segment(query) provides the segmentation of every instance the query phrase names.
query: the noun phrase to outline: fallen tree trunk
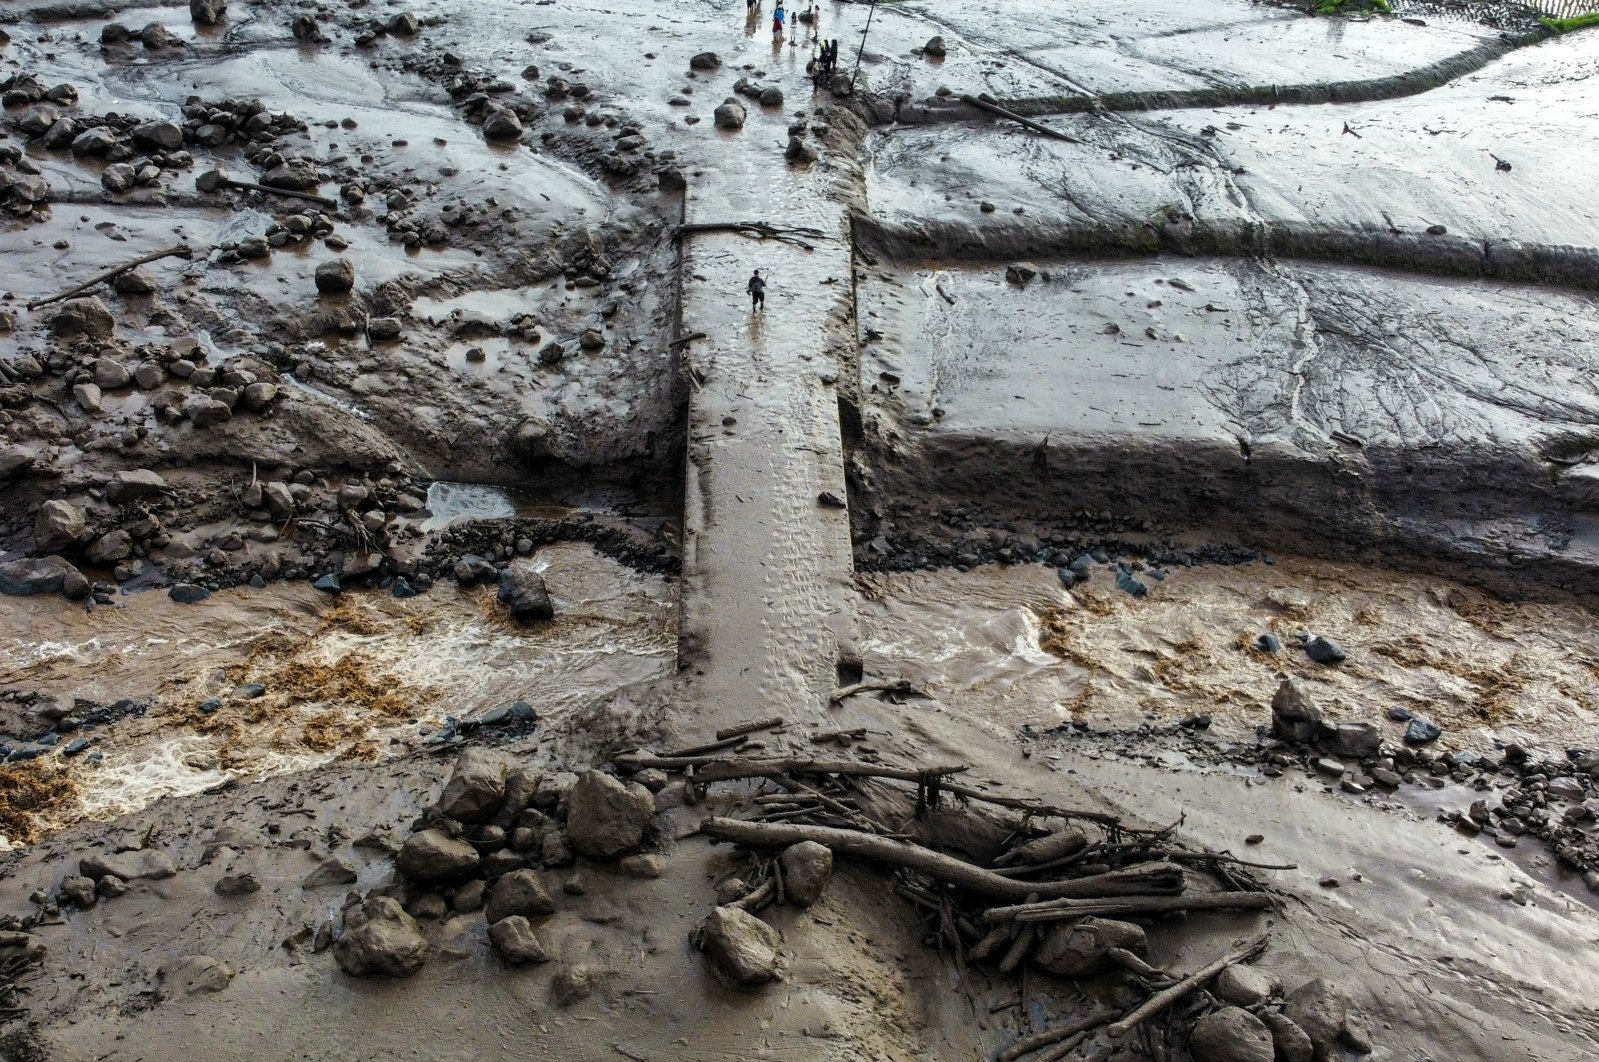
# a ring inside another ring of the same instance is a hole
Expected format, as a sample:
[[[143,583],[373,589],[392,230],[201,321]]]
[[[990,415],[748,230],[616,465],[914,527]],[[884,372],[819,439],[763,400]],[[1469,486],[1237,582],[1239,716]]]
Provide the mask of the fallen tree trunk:
[[[1233,952],[1184,977],[1175,984],[1157,993],[1131,1012],[1107,1028],[1112,1037],[1124,1036],[1142,1021],[1164,1009],[1211,980],[1227,967],[1241,963],[1260,954],[1266,947],[1268,937],[1261,935]]]
[[[169,257],[181,257],[192,260],[193,248],[186,244],[180,244],[144,256],[101,273],[92,279],[58,294],[26,303],[26,308],[32,310],[42,306],[67,299],[142,265]]]
[[[634,771],[652,767],[669,770],[696,767],[695,782],[702,783],[747,778],[799,774],[830,774],[860,777],[878,777],[915,782],[920,782],[966,771],[966,766],[944,766],[921,769],[888,767],[855,760],[824,760],[800,758],[768,759],[744,759],[710,756],[657,756],[647,752],[624,753],[613,759],[623,769]]]
[[[1172,888],[1173,877],[1181,888],[1181,870],[1168,864],[1156,864],[1077,879],[1053,882],[1021,882],[918,845],[852,830],[789,823],[756,823],[720,817],[708,819],[700,829],[709,836],[757,848],[782,848],[804,841],[817,842],[837,853],[855,856],[910,869],[984,896],[1022,900],[1034,894],[1042,898],[1069,897],[1085,898],[1145,894]]]
[[[1114,1017],[1114,1011],[1102,1011],[1070,1023],[1049,1028],[1017,1040],[996,1056],[996,1062],[1012,1062],[1026,1055],[1107,1023]]]
[[[1040,134],[1069,143],[1080,143],[1076,139],[1064,133],[1033,121],[983,98],[966,94],[959,97],[963,102],[1012,121]]]
[[[984,915],[985,921],[992,923],[1012,921],[1027,922],[1072,919],[1088,916],[1114,916],[1168,913],[1201,910],[1256,910],[1270,908],[1276,902],[1270,894],[1262,892],[1219,892],[1215,893],[1187,893],[1179,895],[1123,895],[1098,898],[1064,898],[1046,902],[989,909]],[[1019,886],[1038,884],[1014,881]]]

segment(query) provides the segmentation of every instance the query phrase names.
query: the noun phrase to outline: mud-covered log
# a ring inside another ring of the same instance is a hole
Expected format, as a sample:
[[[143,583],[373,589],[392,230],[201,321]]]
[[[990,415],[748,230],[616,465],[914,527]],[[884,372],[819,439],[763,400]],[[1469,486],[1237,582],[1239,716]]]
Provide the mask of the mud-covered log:
[[[1114,1037],[1124,1036],[1141,1022],[1169,1006],[1193,991],[1203,986],[1229,966],[1245,962],[1264,951],[1268,938],[1262,934],[1240,948],[1184,977],[1175,984],[1154,994],[1144,1003],[1108,1027],[1109,1033]]]
[[[711,818],[700,829],[713,838],[757,848],[782,848],[806,840],[822,844],[839,854],[851,855],[909,869],[984,896],[1022,900],[1035,893],[1042,898],[1076,897],[1091,898],[1181,890],[1182,870],[1168,864],[1157,864],[1066,881],[1050,882],[1022,882],[1009,879],[955,858],[915,844],[846,829],[786,823],[755,823],[727,818]]]
[[[984,920],[991,923],[1045,921],[1081,918],[1090,915],[1108,917],[1156,914],[1202,910],[1257,910],[1271,908],[1277,902],[1269,892],[1187,893],[1180,895],[1132,895],[1108,896],[1099,899],[1064,898],[1053,901],[994,908],[984,914]],[[1041,884],[1013,881],[1013,885],[1030,888]]]
[[[141,257],[108,270],[87,281],[60,293],[27,303],[26,308],[30,310],[70,298],[142,265],[169,257],[192,258],[193,250],[188,244],[179,244]]]

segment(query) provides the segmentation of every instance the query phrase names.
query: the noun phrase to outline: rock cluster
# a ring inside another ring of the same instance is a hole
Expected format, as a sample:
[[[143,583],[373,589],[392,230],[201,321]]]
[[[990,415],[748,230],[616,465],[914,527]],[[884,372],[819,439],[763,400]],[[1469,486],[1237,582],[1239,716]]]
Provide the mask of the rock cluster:
[[[372,890],[364,897],[353,893],[334,952],[342,968],[354,975],[410,976],[426,961],[429,951],[421,924],[447,916],[482,911],[491,947],[509,965],[548,962],[552,955],[537,935],[537,923],[557,911],[557,903],[544,881],[543,870],[571,865],[579,854],[607,862],[637,851],[644,842],[655,810],[654,797],[642,787],[592,770],[576,779],[543,779],[531,771],[509,767],[495,752],[473,747],[462,751],[436,805],[427,810],[395,854],[397,884]]]
[[[1373,1047],[1362,1028],[1352,1020],[1347,1002],[1325,979],[1313,979],[1285,996],[1278,980],[1253,966],[1231,966],[1215,979],[1209,994],[1215,1007],[1196,1021],[1189,1031],[1188,1048],[1195,1062],[1303,1062],[1372,1054]]]
[[[50,185],[40,172],[38,166],[25,156],[18,145],[11,143],[0,143],[0,207],[7,215],[27,221],[42,220],[48,211]]]

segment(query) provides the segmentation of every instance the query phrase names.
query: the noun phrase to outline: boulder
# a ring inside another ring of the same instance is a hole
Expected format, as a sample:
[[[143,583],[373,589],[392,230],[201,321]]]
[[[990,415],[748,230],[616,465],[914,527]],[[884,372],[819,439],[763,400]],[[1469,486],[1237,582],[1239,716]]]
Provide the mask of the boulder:
[[[804,164],[814,162],[818,157],[817,149],[797,136],[790,136],[785,152],[785,158],[792,162]]]
[[[1377,755],[1381,744],[1381,729],[1375,724],[1365,722],[1337,723],[1330,744],[1337,755],[1355,759],[1365,758]]]
[[[1305,653],[1314,661],[1324,665],[1331,665],[1339,663],[1345,660],[1347,655],[1343,649],[1335,642],[1323,636],[1318,635],[1308,639],[1304,644]]]
[[[1217,997],[1228,1003],[1243,1007],[1252,1007],[1265,1002],[1281,987],[1277,979],[1255,966],[1238,964],[1227,967],[1217,976],[1212,989]]]
[[[227,0],[190,0],[189,7],[193,23],[197,25],[213,25],[219,22],[226,11]]]
[[[497,954],[508,964],[515,965],[546,962],[552,957],[539,940],[527,918],[520,916],[510,916],[491,923],[488,932],[491,944]]]
[[[724,103],[716,107],[714,111],[714,123],[717,128],[735,130],[741,128],[745,122],[747,113],[744,107],[732,98],[727,98]]]
[[[1274,1062],[1274,1051],[1271,1033],[1263,1021],[1246,1010],[1232,1006],[1222,1008],[1204,1016],[1195,1025],[1189,1037],[1189,1049],[1195,1062]]]
[[[492,818],[503,800],[506,790],[506,765],[501,757],[483,748],[467,748],[459,757],[439,801],[439,808],[446,816],[464,823],[483,823]]]
[[[1062,976],[1077,977],[1099,973],[1111,967],[1105,954],[1112,948],[1121,948],[1139,955],[1147,951],[1147,939],[1143,928],[1131,923],[1093,917],[1088,917],[1074,923],[1054,926],[1044,933],[1033,953],[1033,962],[1041,968]]]
[[[264,412],[277,397],[278,389],[277,385],[269,382],[259,381],[245,385],[241,397],[241,403],[249,410],[253,412]]]
[[[376,896],[354,906],[345,913],[343,933],[334,945],[335,958],[341,969],[353,976],[384,976],[398,978],[410,977],[422,967],[429,955],[429,947],[416,922],[393,897]]]
[[[165,120],[153,120],[141,123],[132,129],[132,136],[135,143],[141,147],[153,151],[171,152],[181,150],[184,144],[184,134],[181,126],[174,122]]]
[[[1278,739],[1295,743],[1307,743],[1315,737],[1322,718],[1321,713],[1302,684],[1294,678],[1284,678],[1272,700],[1272,735]]]
[[[516,113],[506,108],[495,108],[485,119],[482,126],[484,136],[490,139],[507,140],[519,138],[523,132],[523,125]]]
[[[73,155],[81,157],[85,156],[100,157],[105,155],[117,142],[116,134],[106,127],[96,127],[80,132],[70,145]]]
[[[58,555],[39,558],[21,558],[0,564],[0,595],[21,596],[61,592],[73,596],[69,588],[73,583],[82,582],[87,590],[86,580],[74,566]]]
[[[348,292],[354,287],[356,273],[354,263],[349,259],[341,257],[320,263],[315,272],[315,284],[318,292],[325,294],[338,294]]]
[[[149,273],[141,269],[132,269],[118,275],[112,282],[112,287],[118,294],[129,295],[140,295],[153,294],[157,289],[156,283]],[[156,386],[153,381],[148,387]]]
[[[783,939],[778,930],[755,916],[739,908],[723,906],[717,908],[700,923],[697,931],[698,945],[724,976],[735,984],[753,986],[768,983],[778,978],[780,971],[779,948]]]
[[[110,338],[114,330],[116,320],[99,297],[91,297],[68,300],[50,321],[50,329],[53,334],[66,338],[81,336],[98,339]]]
[[[266,171],[261,178],[259,183],[272,187],[303,191],[315,191],[321,182],[315,167],[312,163],[302,160],[288,160]]]
[[[35,550],[44,553],[53,553],[74,545],[86,530],[86,519],[82,510],[67,501],[54,499],[42,503],[36,515],[34,525]]]
[[[189,397],[183,404],[183,413],[195,428],[204,428],[230,420],[233,411],[226,403],[210,397],[196,394]]]
[[[762,106],[771,107],[781,107],[784,102],[784,95],[781,89],[775,85],[768,85],[761,89],[758,96],[758,101]]]
[[[553,615],[553,604],[542,577],[531,569],[508,567],[499,573],[498,600],[507,606],[514,618],[522,624],[552,619]]]
[[[555,912],[555,904],[537,871],[521,868],[501,876],[490,887],[484,910],[486,919],[491,923],[514,916],[541,917]]]
[[[109,192],[115,192],[121,194],[132,187],[138,182],[139,174],[133,167],[124,162],[116,162],[101,171],[101,187]]]
[[[567,831],[573,848],[579,853],[594,859],[612,860],[637,850],[654,813],[654,797],[647,789],[635,783],[623,783],[600,771],[592,769],[584,773],[568,795]]]
[[[689,64],[691,69],[700,70],[706,70],[715,69],[721,66],[721,58],[714,52],[707,51],[694,55],[690,60]]]
[[[157,970],[158,983],[157,998],[163,1001],[198,994],[209,994],[219,992],[226,988],[235,975],[235,971],[227,964],[213,957],[204,955],[188,955],[175,957],[164,961]]]
[[[1307,1034],[1319,1059],[1332,1052],[1347,1020],[1347,1003],[1325,979],[1317,978],[1302,985],[1286,998],[1283,1014]]]
[[[75,403],[87,413],[98,413],[102,407],[102,393],[100,388],[92,383],[80,383],[73,386],[72,395]]]
[[[947,45],[941,35],[935,35],[928,40],[923,47],[923,53],[928,56],[941,58],[947,56]]]
[[[419,32],[421,25],[419,18],[411,12],[405,12],[394,15],[388,22],[387,27],[389,33],[404,36],[413,36]]]
[[[408,838],[398,853],[396,865],[402,874],[419,882],[441,882],[463,877],[479,867],[480,857],[475,848],[465,840],[451,837],[440,829],[425,829]]]
[[[1305,1031],[1289,1018],[1276,1010],[1264,1010],[1260,1016],[1270,1031],[1273,1041],[1276,1062],[1314,1062],[1315,1053],[1314,1046]]]
[[[159,497],[166,489],[165,480],[157,473],[148,469],[120,470],[113,474],[106,484],[106,498],[110,503],[120,505]]]
[[[63,879],[58,889],[58,895],[61,901],[85,909],[93,907],[98,899],[95,879],[79,875],[72,875]]]
[[[1038,274],[1038,267],[1030,262],[1014,262],[1007,266],[1005,274],[1007,281],[1020,286],[1024,286]]]
[[[1407,745],[1420,745],[1429,743],[1441,737],[1442,729],[1427,719],[1416,717],[1409,720],[1404,736],[1404,740]]]
[[[817,901],[829,883],[833,872],[833,852],[825,846],[813,841],[802,841],[783,850],[780,857],[787,901],[801,907],[808,907]]]
[[[131,556],[133,547],[132,536],[125,530],[117,529],[97,538],[89,544],[85,551],[85,557],[90,563],[102,565],[113,564]]]
[[[159,880],[173,877],[177,872],[175,865],[164,853],[149,848],[137,851],[121,853],[97,853],[82,857],[79,861],[80,873],[91,878],[98,879],[108,875],[123,881],[144,880]]]

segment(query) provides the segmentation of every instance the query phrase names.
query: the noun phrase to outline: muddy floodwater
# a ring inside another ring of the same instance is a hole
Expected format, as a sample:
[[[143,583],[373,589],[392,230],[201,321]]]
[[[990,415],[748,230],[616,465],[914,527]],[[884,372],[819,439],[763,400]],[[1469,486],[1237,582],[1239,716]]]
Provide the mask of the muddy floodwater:
[[[18,0],[0,18],[0,1060],[188,1058],[1079,1059],[1097,1062],[1575,1062],[1599,1056],[1594,942],[1599,939],[1599,300],[1599,34],[1581,4],[1178,2],[936,2],[735,4]]]

